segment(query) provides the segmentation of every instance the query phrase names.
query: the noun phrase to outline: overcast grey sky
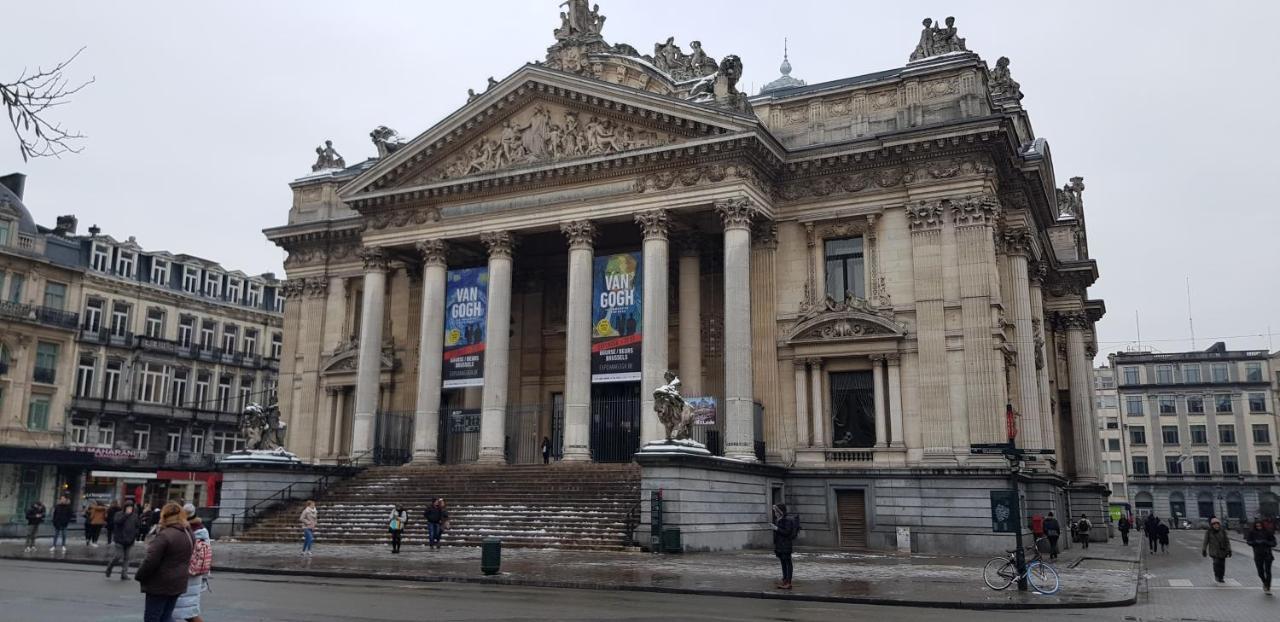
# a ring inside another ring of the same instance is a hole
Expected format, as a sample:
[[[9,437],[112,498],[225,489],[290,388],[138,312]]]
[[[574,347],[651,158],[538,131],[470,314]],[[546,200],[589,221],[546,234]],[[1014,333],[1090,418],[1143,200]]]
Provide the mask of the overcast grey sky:
[[[1259,27],[1280,23],[1280,2],[893,2],[705,0],[601,0],[606,39],[646,50],[672,34],[684,46],[698,38],[711,55],[740,54],[751,91],[777,77],[783,38],[789,36],[794,76],[814,83],[903,65],[918,39],[921,18],[954,16],[968,46],[989,61],[1008,55],[1037,133],[1051,142],[1059,183],[1083,174],[1090,249],[1103,275],[1090,294],[1107,301],[1108,315],[1098,327],[1103,355],[1135,341],[1135,313],[1140,314],[1143,342],[1165,352],[1189,348],[1185,278],[1191,279],[1197,348],[1224,337],[1231,348],[1267,348],[1268,324],[1280,349],[1280,220],[1273,188],[1279,174],[1276,38]],[[251,273],[282,270],[283,252],[266,242],[259,230],[284,223],[291,198],[287,182],[309,171],[316,146],[329,137],[350,164],[374,153],[367,132],[383,123],[413,137],[464,103],[467,91],[543,56],[558,22],[558,0],[480,0],[469,2],[22,2],[0,9],[7,23],[0,45],[0,79],[12,79],[25,65],[52,64],[86,45],[70,74],[98,80],[59,112],[59,120],[87,135],[82,154],[22,163],[12,137],[0,135],[0,173],[27,172],[27,202],[42,225],[67,212],[79,215],[81,231],[95,223],[117,238],[135,235],[144,248],[193,253]]]

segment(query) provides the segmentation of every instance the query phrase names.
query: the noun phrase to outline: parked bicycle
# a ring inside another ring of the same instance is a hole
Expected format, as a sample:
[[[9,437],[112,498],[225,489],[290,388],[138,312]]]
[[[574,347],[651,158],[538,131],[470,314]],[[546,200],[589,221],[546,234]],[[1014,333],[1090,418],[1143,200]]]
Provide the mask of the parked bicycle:
[[[1055,568],[1042,559],[1039,545],[1043,542],[1047,544],[1046,538],[1041,538],[1025,550],[1031,555],[1025,557],[1025,571],[1021,574],[1017,571],[1016,556],[1016,549],[1008,551],[1006,556],[995,557],[986,563],[983,572],[984,581],[991,589],[999,591],[1007,588],[1015,582],[1024,578],[1036,592],[1047,595],[1053,594],[1059,591],[1060,585],[1058,573]]]

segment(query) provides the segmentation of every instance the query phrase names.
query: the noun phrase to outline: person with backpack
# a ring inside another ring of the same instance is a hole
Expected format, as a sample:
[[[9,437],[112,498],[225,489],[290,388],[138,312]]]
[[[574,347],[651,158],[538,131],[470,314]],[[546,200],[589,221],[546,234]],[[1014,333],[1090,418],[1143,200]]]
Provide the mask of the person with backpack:
[[[392,553],[397,555],[400,551],[402,535],[407,521],[408,514],[402,505],[397,505],[391,512],[389,519],[389,530],[391,537]]]
[[[1061,527],[1053,512],[1049,512],[1044,522],[1043,526],[1045,534],[1049,541],[1050,547],[1050,560],[1057,560],[1059,552],[1058,544],[1061,533]]]
[[[792,559],[794,542],[799,532],[799,524],[797,519],[788,515],[786,504],[778,504],[773,507],[773,521],[771,525],[773,532],[774,551],[780,562],[782,574],[782,580],[774,585],[777,589],[788,590],[792,589],[793,565]]]
[[[188,566],[188,580],[186,592],[179,596],[173,612],[173,620],[184,620],[188,622],[202,622],[201,613],[201,594],[208,589],[208,579],[212,565],[212,550],[209,531],[203,525],[200,517],[192,517],[189,522],[193,544],[192,554]]]
[[[110,526],[113,542],[113,555],[106,569],[106,577],[110,578],[113,568],[118,562],[121,566],[121,581],[128,579],[130,553],[141,530],[140,519],[133,501],[127,500],[120,512],[116,513],[115,522]]]
[[[1274,558],[1273,550],[1277,545],[1277,541],[1273,532],[1260,520],[1255,520],[1250,530],[1246,536],[1246,543],[1252,548],[1255,565],[1266,595],[1271,595],[1272,575],[1272,565]]]
[[[1083,548],[1088,550],[1089,546],[1089,537],[1092,526],[1090,522],[1083,513],[1076,525],[1076,531]]]
[[[434,498],[432,503],[424,512],[424,518],[427,524],[428,534],[428,547],[439,550],[442,533],[449,520],[449,515],[444,498]]]

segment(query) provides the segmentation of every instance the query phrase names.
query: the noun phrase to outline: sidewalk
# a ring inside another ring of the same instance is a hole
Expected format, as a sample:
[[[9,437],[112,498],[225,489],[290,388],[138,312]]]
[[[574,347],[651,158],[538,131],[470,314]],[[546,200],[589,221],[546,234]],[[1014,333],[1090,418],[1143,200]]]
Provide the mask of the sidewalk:
[[[640,553],[573,552],[542,549],[510,549],[503,551],[502,573],[488,578],[479,571],[479,548],[449,548],[432,552],[420,546],[405,547],[400,555],[391,555],[386,546],[317,546],[314,558],[299,557],[300,545],[215,542],[215,574],[222,572],[434,582],[438,581],[584,589],[638,591],[966,609],[1016,609],[1104,607],[1134,604],[1136,597],[1139,546],[1122,547],[1118,544],[1095,544],[1086,552],[1077,547],[1061,555],[1056,565],[1063,586],[1057,595],[1048,596],[1018,592],[1015,586],[1000,592],[987,589],[980,575],[987,558],[918,555],[908,558],[872,553],[798,551],[795,556],[795,588],[789,593],[772,588],[779,575],[777,559],[768,551],[663,555]],[[21,541],[0,542],[0,558],[43,560],[104,565],[110,556],[110,547],[87,548],[81,543],[70,546],[66,554],[51,555],[45,545],[33,554],[24,554]],[[142,551],[134,551],[135,565]]]

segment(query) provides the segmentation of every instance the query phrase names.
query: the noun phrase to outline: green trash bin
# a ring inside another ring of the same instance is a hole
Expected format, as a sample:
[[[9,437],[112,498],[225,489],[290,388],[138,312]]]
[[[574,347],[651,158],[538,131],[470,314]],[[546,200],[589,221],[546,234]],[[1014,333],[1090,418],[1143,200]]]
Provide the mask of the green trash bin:
[[[683,551],[681,536],[681,532],[679,528],[665,528],[662,532],[662,551],[665,553],[682,553]]]
[[[501,559],[501,540],[494,537],[483,538],[482,546],[481,570],[486,575],[495,575],[500,571]]]

